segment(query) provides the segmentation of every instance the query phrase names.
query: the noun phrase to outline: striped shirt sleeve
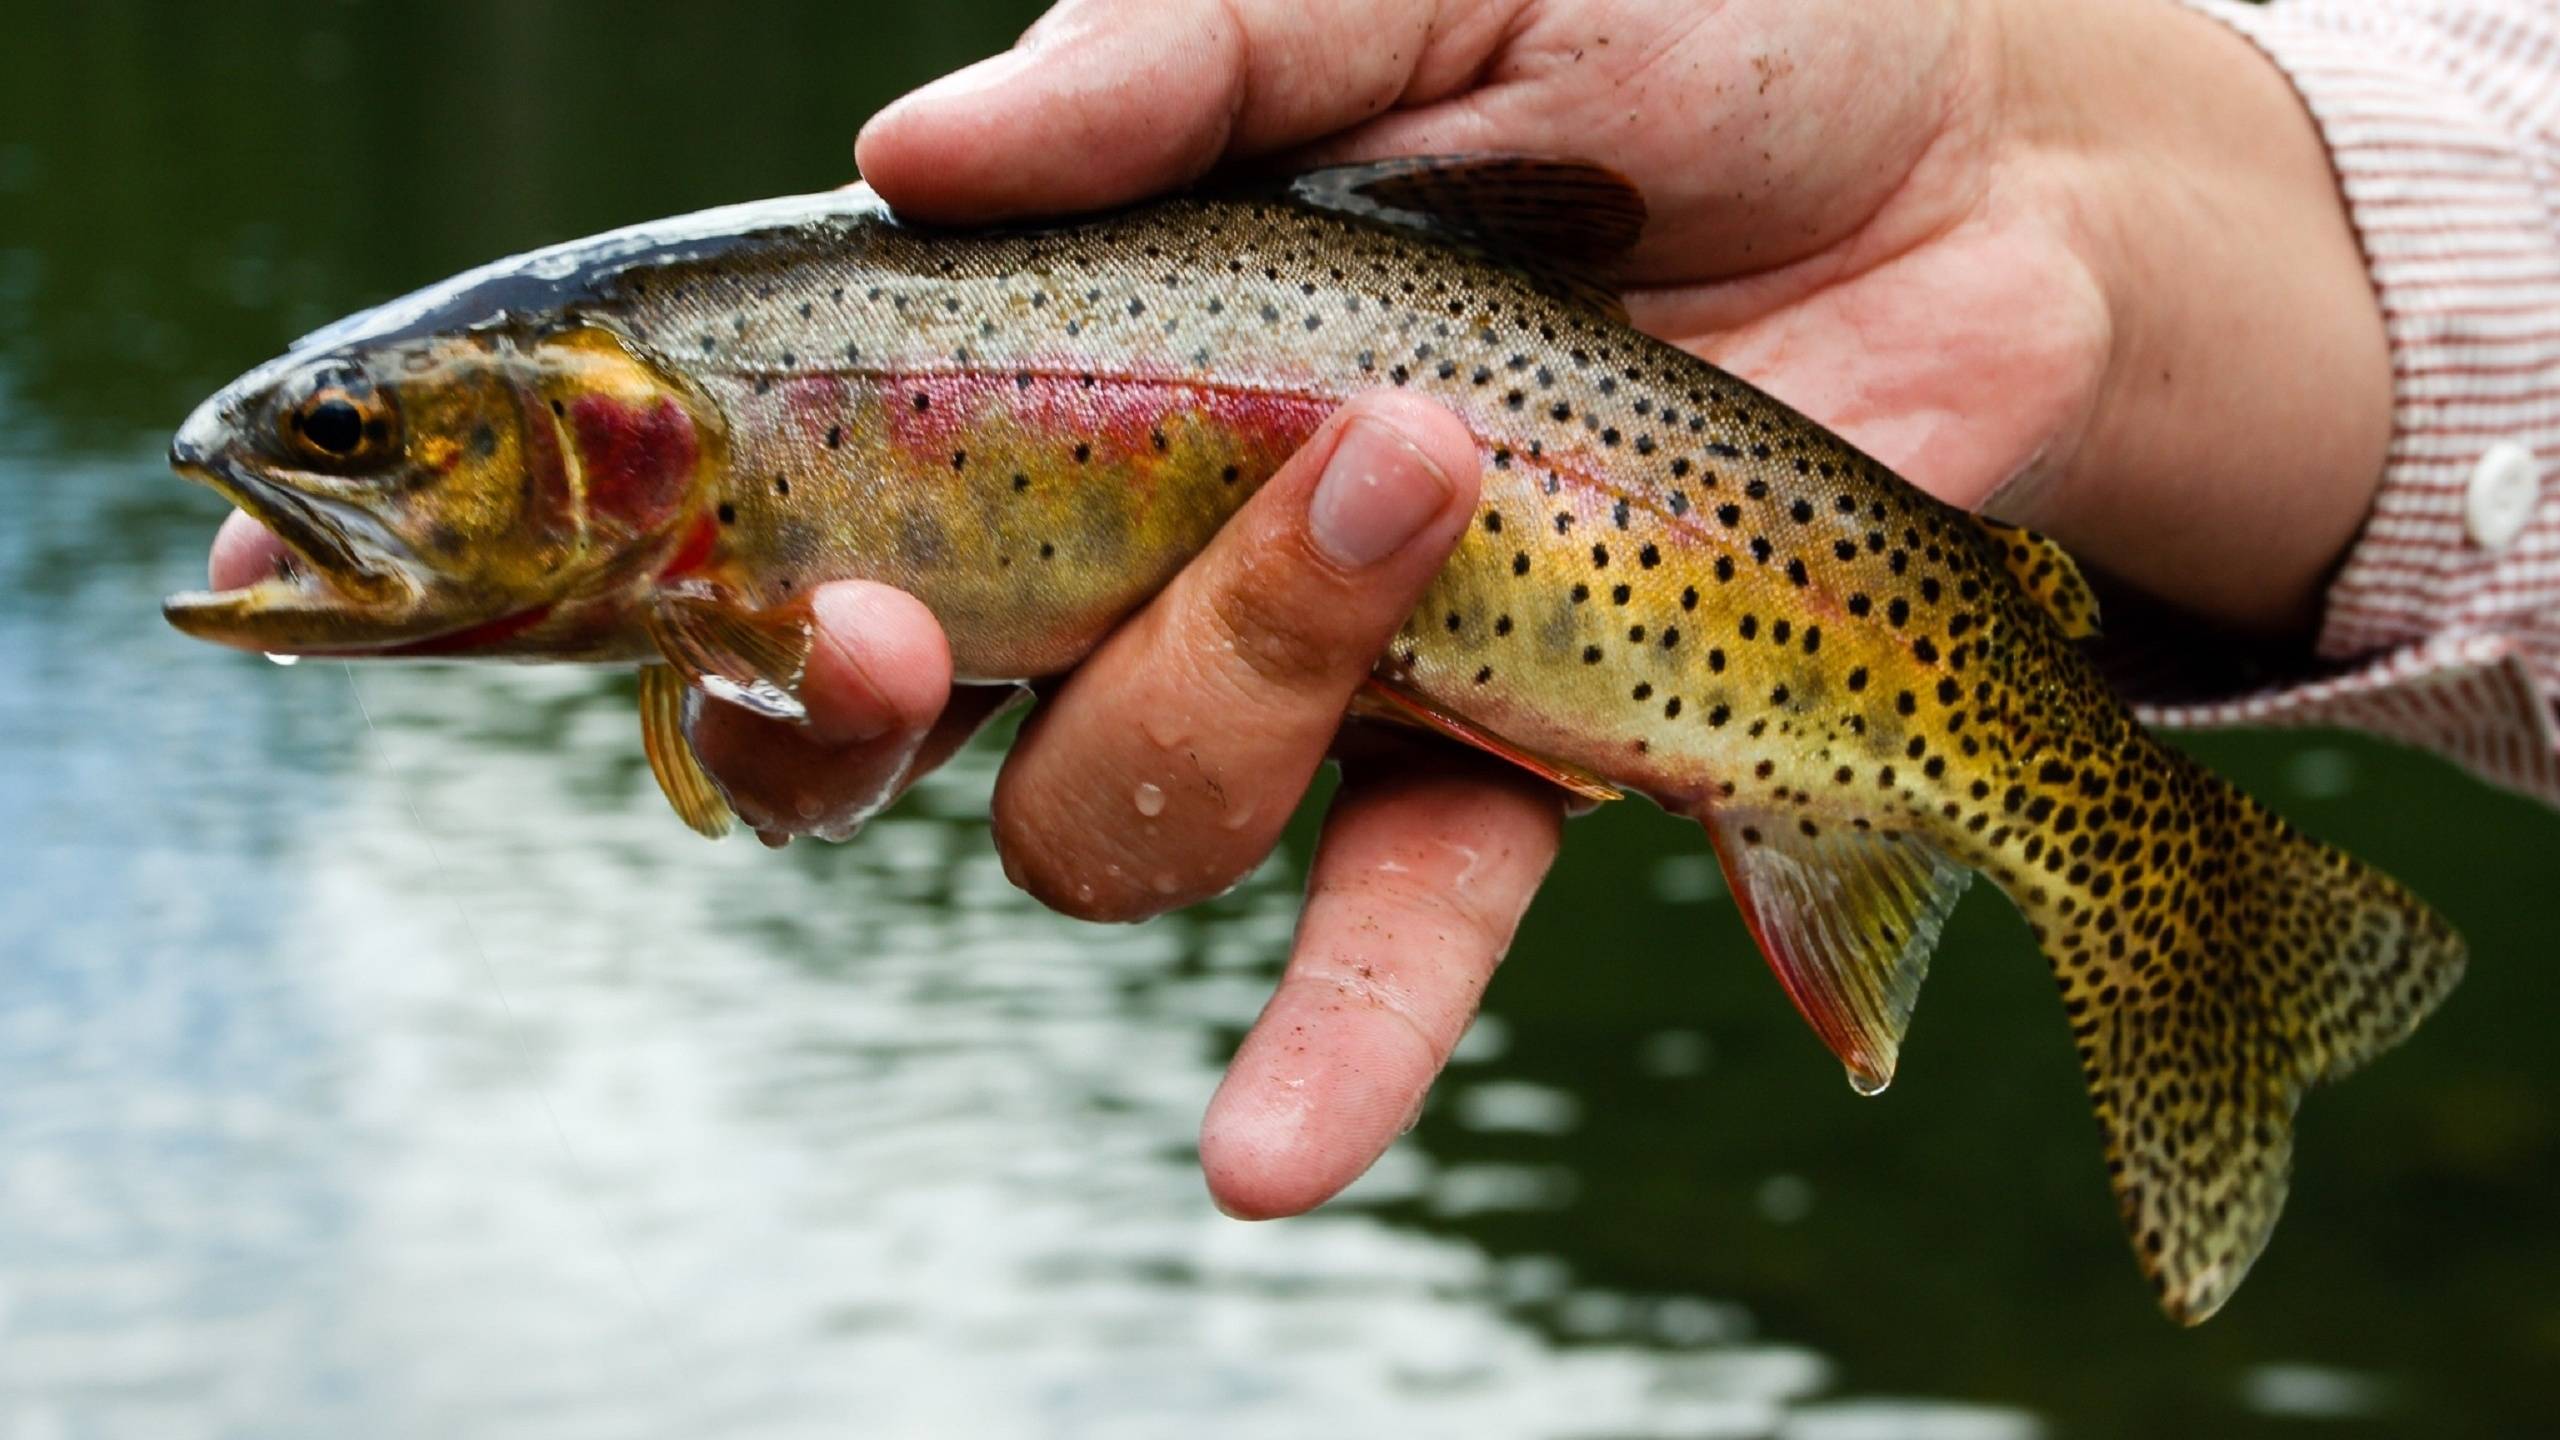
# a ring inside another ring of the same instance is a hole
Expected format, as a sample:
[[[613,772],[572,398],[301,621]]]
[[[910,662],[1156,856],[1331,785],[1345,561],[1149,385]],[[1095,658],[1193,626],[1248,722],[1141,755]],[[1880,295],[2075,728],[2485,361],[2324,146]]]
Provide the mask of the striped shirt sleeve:
[[[2328,591],[2318,647],[2325,666],[2319,677],[2212,701],[2146,707],[2146,717],[2164,726],[2287,725],[2355,727],[2442,752],[2488,780],[2560,807],[2560,298],[2560,0],[2280,0],[2266,6],[2187,0],[2248,38],[2288,76],[2324,136],[2386,320],[2395,378],[2394,428],[2377,502]]]

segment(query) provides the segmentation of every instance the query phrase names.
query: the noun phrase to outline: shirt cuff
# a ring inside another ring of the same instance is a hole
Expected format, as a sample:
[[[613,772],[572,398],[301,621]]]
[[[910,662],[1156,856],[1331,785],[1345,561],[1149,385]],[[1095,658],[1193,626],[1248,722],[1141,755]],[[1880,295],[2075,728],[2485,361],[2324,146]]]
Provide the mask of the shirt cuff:
[[[2550,97],[2560,83],[2560,18],[2548,7],[2487,0],[2293,0],[2268,6],[2185,0],[2253,42],[2289,78],[2324,137],[2387,324],[2395,380],[2394,430],[2376,503],[2328,592],[2317,650],[2334,670],[2320,678],[2230,700],[2149,708],[2159,724],[2347,724],[2443,751],[2490,780],[2560,806],[2560,740],[2552,706],[2560,688],[2560,405],[2560,155],[2553,152]]]

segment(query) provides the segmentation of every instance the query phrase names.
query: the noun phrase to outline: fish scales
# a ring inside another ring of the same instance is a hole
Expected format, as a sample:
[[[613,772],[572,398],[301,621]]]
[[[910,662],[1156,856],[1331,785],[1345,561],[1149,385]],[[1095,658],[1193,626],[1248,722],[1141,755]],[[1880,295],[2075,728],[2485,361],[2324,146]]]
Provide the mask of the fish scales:
[[[2313,841],[2141,729],[2073,643],[2096,619],[2071,563],[2044,540],[1946,507],[1751,385],[1635,331],[1548,265],[1511,259],[1492,230],[1525,221],[1566,249],[1612,194],[1603,173],[1548,163],[1394,162],[1294,199],[1189,197],[1046,229],[961,233],[904,226],[859,193],[720,212],[505,261],[330,329],[208,403],[180,434],[176,458],[267,518],[325,581],[172,601],[172,620],[238,644],[313,637],[348,654],[355,597],[408,582],[460,609],[354,649],[662,661],[714,693],[789,715],[809,589],[832,579],[874,578],[919,595],[942,621],[963,679],[1012,679],[1061,672],[1163,585],[1348,396],[1389,385],[1441,400],[1475,436],[1484,475],[1475,519],[1376,669],[1388,707],[1556,775],[1638,790],[1708,828],[1747,922],[1791,997],[1863,1090],[1889,1081],[1935,933],[1969,873],[1986,874],[2021,908],[2054,970],[2136,1253],[2172,1316],[2198,1320],[2222,1303],[2261,1247],[2287,1187],[2290,1118],[2302,1092],[2396,1042],[2449,990],[2463,963],[2458,937],[2396,883]],[[431,523],[389,502],[334,531],[326,507],[257,483],[277,433],[344,466],[386,415],[414,429],[397,458]],[[682,708],[663,679],[644,689],[652,765],[689,821],[715,830],[714,794],[669,729]],[[479,561],[471,585],[368,556],[373,532]],[[1467,216],[1463,201],[1491,180],[1521,185],[1527,203]],[[1418,176],[1440,220],[1370,204]]]
[[[742,546],[759,551],[783,535],[821,578],[857,574],[911,588],[943,617],[964,675],[1003,678],[1057,669],[1157,587],[1340,401],[1370,385],[1397,385],[1442,399],[1469,424],[1486,459],[1480,520],[1400,636],[1389,673],[1536,750],[1618,777],[1683,809],[1773,758],[1793,795],[1833,755],[1889,760],[1905,742],[1894,686],[1841,690],[1835,677],[1911,668],[1893,606],[1914,606],[1916,638],[1942,610],[1981,628],[1948,641],[1924,688],[1989,652],[2015,587],[1988,584],[1970,520],[1902,484],[1772,399],[1494,264],[1295,207],[1190,202],[1068,233],[975,237],[880,229],[818,264],[794,238],[630,281],[620,297],[638,338],[682,354],[740,422],[734,496]],[[794,517],[851,517],[819,530]]]

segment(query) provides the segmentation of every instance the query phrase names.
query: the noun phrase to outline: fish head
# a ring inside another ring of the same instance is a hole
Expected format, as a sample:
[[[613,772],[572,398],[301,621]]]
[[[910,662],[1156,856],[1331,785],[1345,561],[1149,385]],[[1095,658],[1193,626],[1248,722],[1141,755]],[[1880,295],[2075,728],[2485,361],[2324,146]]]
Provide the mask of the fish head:
[[[236,648],[294,654],[492,653],[496,641],[569,625],[603,627],[695,526],[726,436],[718,407],[697,387],[614,329],[578,320],[535,328],[511,323],[292,354],[246,375],[196,408],[172,441],[172,468],[218,492],[273,532],[284,553],[269,575],[243,587],[171,596],[163,613],[182,632]]]

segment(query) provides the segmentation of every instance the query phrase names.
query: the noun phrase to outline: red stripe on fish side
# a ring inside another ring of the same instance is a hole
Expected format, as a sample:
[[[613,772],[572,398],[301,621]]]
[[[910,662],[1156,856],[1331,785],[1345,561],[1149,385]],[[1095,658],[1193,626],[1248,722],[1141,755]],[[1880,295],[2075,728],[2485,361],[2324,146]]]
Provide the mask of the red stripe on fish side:
[[[691,417],[673,400],[661,396],[637,406],[608,395],[588,394],[571,401],[570,417],[587,478],[587,497],[590,515],[611,517],[637,532],[664,520],[680,503],[700,453]]]
[[[1307,437],[1339,403],[1334,397],[1301,391],[1075,370],[1026,369],[1014,372],[975,372],[877,376],[895,445],[913,452],[936,453],[964,445],[976,426],[999,414],[1030,431],[1090,444],[1096,457],[1142,455],[1153,449],[1157,430],[1173,416],[1292,446]]]

